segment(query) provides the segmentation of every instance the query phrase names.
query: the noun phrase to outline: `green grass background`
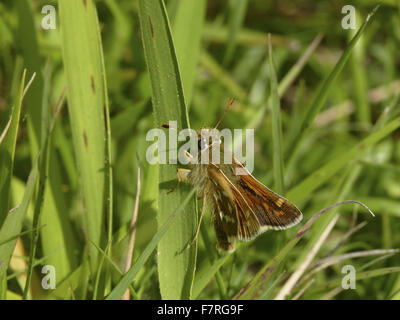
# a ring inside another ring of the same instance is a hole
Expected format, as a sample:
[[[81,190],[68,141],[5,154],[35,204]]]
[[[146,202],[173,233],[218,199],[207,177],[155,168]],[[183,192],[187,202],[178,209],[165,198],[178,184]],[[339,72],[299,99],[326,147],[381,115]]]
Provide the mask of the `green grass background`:
[[[400,7],[398,1],[357,1],[171,0],[58,0],[5,0],[0,3],[0,299],[120,299],[128,289],[131,299],[383,299],[400,299],[399,249],[400,241],[400,139],[399,79]],[[146,160],[147,132],[170,120],[177,120],[179,128],[211,126],[217,122],[231,96],[236,101],[223,122],[225,128],[255,128],[255,177],[296,204],[304,214],[303,225],[320,210],[336,202],[351,199],[361,201],[375,213],[374,219],[360,206],[347,204],[333,209],[317,220],[305,234],[298,236],[301,226],[282,232],[269,231],[248,243],[241,243],[233,254],[222,254],[217,251],[214,231],[207,210],[196,246],[184,250],[196,231],[199,204],[195,199],[195,187],[181,186],[171,194],[166,193],[176,185],[176,165],[150,165]],[[139,163],[141,168],[140,195],[130,268],[125,269],[131,234]],[[342,6],[350,3],[357,9],[356,30],[345,30],[341,28]],[[41,29],[42,7],[48,3],[56,7],[56,30]],[[342,290],[343,266],[352,264],[358,273],[356,290]],[[41,285],[43,265],[53,265],[56,271],[56,290],[44,290]],[[380,7],[367,22],[367,17],[379,3]]]

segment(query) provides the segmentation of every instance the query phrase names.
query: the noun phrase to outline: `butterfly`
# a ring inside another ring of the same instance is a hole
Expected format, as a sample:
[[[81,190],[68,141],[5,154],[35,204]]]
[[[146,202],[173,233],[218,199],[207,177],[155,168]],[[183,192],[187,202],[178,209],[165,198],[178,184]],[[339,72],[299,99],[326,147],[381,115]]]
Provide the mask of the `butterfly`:
[[[179,168],[177,174],[178,182],[187,183],[198,187],[197,196],[202,199],[202,206],[197,230],[191,245],[196,241],[199,232],[201,223],[207,203],[210,209],[219,250],[233,252],[237,240],[248,241],[267,230],[282,230],[294,226],[302,220],[302,213],[293,203],[269,189],[250,174],[250,173],[233,155],[231,163],[217,163],[212,161],[212,153],[209,153],[209,163],[202,163],[201,158],[204,152],[210,150],[212,146],[217,146],[221,154],[219,159],[224,159],[221,139],[210,136],[205,137],[203,133],[205,128],[198,131],[198,161],[194,164],[189,163],[190,169]],[[227,111],[233,103],[233,99],[231,99],[224,114],[217,124],[214,129],[220,124]],[[241,169],[241,175],[236,173]],[[169,128],[168,124],[163,127]]]

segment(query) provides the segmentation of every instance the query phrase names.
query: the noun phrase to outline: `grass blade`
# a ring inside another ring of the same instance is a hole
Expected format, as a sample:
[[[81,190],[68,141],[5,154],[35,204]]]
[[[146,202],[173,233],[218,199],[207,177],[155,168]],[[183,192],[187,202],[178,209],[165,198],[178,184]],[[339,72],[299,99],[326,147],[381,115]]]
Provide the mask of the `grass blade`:
[[[290,155],[289,166],[301,142],[309,130],[312,126],[315,118],[323,107],[325,103],[331,88],[334,82],[338,77],[346,63],[352,52],[356,44],[360,38],[371,19],[379,7],[378,5],[368,16],[367,18],[356,34],[352,39],[333,69],[325,79],[322,83],[303,118],[301,125],[299,129],[299,134],[298,138],[293,141],[293,143],[289,149],[291,154]]]
[[[38,233],[39,224],[42,208],[44,202],[46,182],[48,173],[50,146],[50,139],[56,118],[59,113],[64,101],[65,91],[62,94],[52,120],[49,118],[49,102],[47,101],[47,97],[49,86],[49,81],[46,81],[45,89],[46,87],[45,101],[43,102],[42,109],[43,120],[42,129],[43,131],[41,135],[44,140],[41,149],[38,160],[39,162],[39,172],[38,189],[36,199],[32,226],[34,230],[31,236],[31,241],[28,270],[26,282],[23,294],[23,300],[26,300],[28,297],[31,279],[34,265],[34,261],[39,237],[39,231]]]
[[[189,127],[186,107],[181,80],[168,20],[163,0],[139,0],[139,15],[146,60],[150,75],[152,92],[152,99],[156,125],[159,129],[165,123],[171,120],[177,121],[178,130]],[[162,299],[188,299],[191,294],[196,257],[196,246],[183,250],[192,239],[195,231],[196,220],[194,199],[184,210],[186,212],[177,219],[160,242],[158,248],[158,272]],[[182,188],[168,195],[167,190],[172,188],[176,179],[176,165],[166,164],[160,165],[159,178],[158,226],[162,226],[169,218],[174,209],[176,203],[181,203],[188,194],[188,188]]]
[[[194,1],[179,1],[174,20],[173,26],[173,36],[176,52],[177,59],[179,63],[184,91],[184,94],[188,105],[190,105],[196,73],[196,68],[200,54],[200,48],[203,26],[205,17],[206,1],[204,0],[198,0]],[[190,24],[190,28],[186,27]]]
[[[225,264],[230,256],[230,254],[227,254],[213,262],[212,266],[208,269],[206,271],[204,274],[200,275],[198,279],[194,282],[193,293],[193,298],[195,299],[199,296],[202,291],[213,278],[221,267]]]
[[[14,108],[12,110],[9,128],[3,142],[0,146],[0,243],[21,232],[22,227],[22,223],[28,207],[30,199],[31,199],[36,181],[37,172],[33,171],[30,176],[31,185],[28,194],[28,187],[24,197],[25,201],[25,207],[17,210],[19,214],[10,215],[8,211],[10,190],[11,186],[11,181],[16,142],[20,118],[22,102],[24,95],[35,77],[35,73],[24,90],[25,82],[26,70],[24,70],[21,80],[19,90]],[[0,299],[4,299],[7,291],[7,287],[6,278],[7,270],[17,239],[15,239],[0,246]]]
[[[368,279],[381,276],[388,275],[394,273],[400,272],[400,267],[386,267],[388,268],[383,268],[372,270],[365,271],[361,272],[357,272],[357,281]],[[343,280],[343,275],[341,275],[341,276],[334,280],[326,282],[321,286],[317,287],[315,287],[315,290],[310,291],[310,293],[320,291],[321,289],[325,290],[340,286]]]
[[[317,35],[308,47],[304,51],[296,62],[285,75],[279,83],[278,86],[278,92],[279,98],[283,98],[282,97],[297,78],[316,49],[320,43],[322,39],[322,35]],[[269,109],[271,105],[271,95],[264,106],[258,110],[256,114],[252,117],[246,125],[246,128],[255,128],[259,127],[263,120],[266,113]]]
[[[3,242],[7,239],[20,232],[30,202],[33,196],[37,181],[39,176],[38,159],[34,163],[34,164],[28,179],[24,196],[21,203],[12,213],[8,215],[0,230],[0,242]],[[0,248],[0,299],[4,299],[4,295],[6,292],[6,278],[8,265],[17,240],[16,239],[2,245]]]
[[[282,138],[281,115],[281,110],[278,91],[278,86],[277,79],[273,57],[271,41],[271,37],[269,34],[269,57],[270,75],[271,97],[272,119],[272,129],[273,151],[273,167],[275,187],[276,192],[280,194],[284,194],[284,183],[283,179],[284,175],[283,170],[283,145]]]
[[[107,300],[113,300],[120,299],[126,290],[134,279],[140,269],[145,263],[148,259],[155,248],[162,238],[165,238],[167,231],[171,230],[174,220],[181,217],[185,212],[181,213],[187,205],[191,200],[197,189],[195,186],[187,196],[181,203],[168,218],[158,230],[154,237],[146,247],[143,252],[134,264],[129,270],[122,278],[109,295],[108,294]]]
[[[19,22],[18,29],[19,37],[18,42],[20,46],[24,64],[27,69],[36,74],[36,79],[28,93],[25,100],[25,104],[28,116],[28,123],[27,127],[30,146],[32,151],[31,154],[31,161],[33,162],[39,150],[42,137],[41,136],[42,112],[41,108],[43,97],[43,77],[41,72],[42,64],[39,50],[38,37],[36,30],[34,10],[32,2],[27,0],[18,0],[16,4]],[[30,77],[29,72],[26,76]]]
[[[224,57],[223,61],[223,65],[226,66],[232,61],[233,56],[237,41],[237,36],[242,26],[246,13],[248,4],[248,0],[232,0],[230,3],[229,26],[228,40]]]
[[[364,38],[363,35],[355,46],[353,55],[351,57],[350,61],[350,65],[354,79],[354,93],[357,106],[357,117],[359,122],[366,124],[371,124],[371,108],[368,97],[368,79],[367,70],[361,66],[365,65],[365,49]],[[358,14],[356,18],[361,20],[361,16]],[[354,32],[349,34],[354,35]]]
[[[108,178],[107,149],[108,123],[107,96],[104,77],[104,67],[101,42],[96,10],[92,0],[83,1],[77,0],[59,1],[62,39],[63,57],[68,87],[68,103],[73,142],[81,184],[80,186],[83,198],[85,225],[88,235],[97,245],[101,246],[104,222],[103,210],[108,199],[107,188],[109,184]],[[98,252],[93,246],[89,246],[90,263],[92,274],[97,268]]]
[[[21,110],[22,100],[25,82],[26,70],[23,73],[18,94],[15,99],[15,104],[11,112],[11,117],[5,130],[3,140],[0,146],[0,227],[1,227],[8,213],[10,187],[13,168],[14,159],[16,142],[19,125]]]
[[[201,64],[220,82],[222,86],[226,88],[229,92],[233,96],[243,103],[247,102],[247,93],[228,73],[215,61],[213,57],[206,52],[203,52],[200,58]]]
[[[365,150],[378,142],[382,139],[386,137],[395,130],[400,127],[400,118],[396,118],[377,131],[371,134],[355,146],[348,151],[338,156],[319,169],[315,171],[303,181],[287,192],[287,197],[296,203],[303,199],[305,195],[309,194],[321,185],[325,183],[337,173],[352,160],[356,159],[363,154]]]
[[[1,246],[13,240],[17,239],[22,236],[38,230],[44,227],[45,226],[40,226],[40,227],[32,229],[27,230],[19,233],[16,235],[10,237],[10,238],[2,240],[0,243],[0,247]]]
[[[308,220],[299,232],[297,232],[295,236],[289,240],[283,248],[269,261],[263,266],[252,280],[236,295],[234,299],[253,299],[257,297],[258,293],[263,287],[268,279],[289,253],[300,240],[310,229],[317,220],[323,215],[330,210],[342,205],[349,203],[356,203],[362,206],[372,215],[373,214],[368,207],[361,203],[357,201],[353,200],[348,200],[342,202],[336,203],[325,208],[316,213],[312,218]]]
[[[301,264],[289,278],[285,283],[277,295],[276,294],[275,300],[283,300],[289,295],[300,278],[309,266],[323,244],[335,225],[340,215],[336,214],[334,218],[330,222],[326,229],[325,229],[315,245]]]
[[[299,75],[310,58],[319,45],[323,38],[323,34],[318,34],[313,40],[310,44],[305,50],[296,62],[285,75],[279,83],[278,92],[280,97],[286,92],[289,87]]]

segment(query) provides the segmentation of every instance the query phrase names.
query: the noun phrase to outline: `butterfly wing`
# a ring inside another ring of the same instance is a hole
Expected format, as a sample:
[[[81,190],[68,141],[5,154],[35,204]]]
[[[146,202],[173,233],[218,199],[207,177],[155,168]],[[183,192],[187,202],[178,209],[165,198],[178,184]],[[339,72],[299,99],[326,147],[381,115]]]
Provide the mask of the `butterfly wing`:
[[[215,186],[214,190],[209,194],[214,194],[210,200],[212,204],[214,224],[220,248],[226,250],[224,247],[231,247],[235,239],[244,240],[251,240],[260,233],[269,229],[277,229],[275,230],[287,229],[301,221],[303,215],[298,208],[286,199],[273,192],[253,177],[240,163],[236,162],[232,169],[238,167],[243,170],[246,170],[247,174],[241,175],[234,175],[233,171],[227,173],[228,167],[221,167],[211,164],[208,170],[208,175],[210,179]]]
[[[238,189],[226,175],[222,169],[214,165],[210,165],[208,171],[209,178],[214,186],[214,190],[209,193],[208,200],[211,204],[213,219],[219,245],[224,251],[227,246],[231,247],[236,239],[245,240],[249,240],[255,237],[260,231],[261,226],[255,214],[252,210],[244,197]]]
[[[212,215],[212,219],[215,231],[219,249],[226,251],[232,251],[235,247],[235,241],[237,233],[238,223],[234,206],[233,202],[228,198],[220,191],[216,191],[208,201],[211,205]]]
[[[296,206],[286,199],[269,189],[251,175],[241,164],[236,161],[235,167],[245,171],[247,174],[237,176],[236,185],[241,194],[251,201],[247,201],[251,209],[255,214],[261,227],[261,232],[270,229],[280,230],[289,228],[299,223],[302,219],[302,213]]]

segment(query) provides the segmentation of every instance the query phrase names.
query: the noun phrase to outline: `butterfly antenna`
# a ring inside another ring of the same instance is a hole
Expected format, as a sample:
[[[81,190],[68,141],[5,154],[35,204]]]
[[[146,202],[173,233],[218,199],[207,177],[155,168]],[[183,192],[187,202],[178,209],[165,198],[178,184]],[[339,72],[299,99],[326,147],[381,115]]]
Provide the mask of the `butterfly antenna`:
[[[217,129],[219,125],[220,125],[229,109],[230,109],[234,101],[234,98],[231,98],[228,103],[227,107],[224,113],[221,117],[217,124],[216,123],[215,129]]]

